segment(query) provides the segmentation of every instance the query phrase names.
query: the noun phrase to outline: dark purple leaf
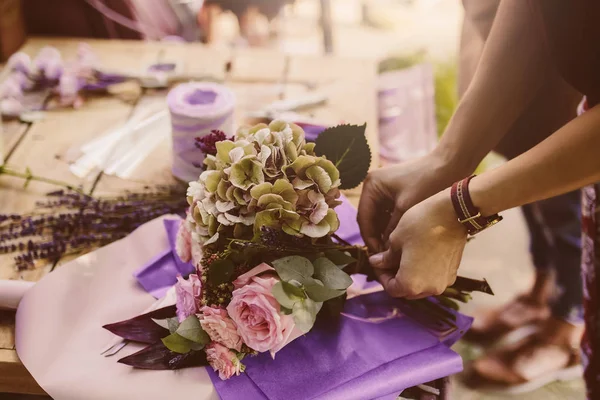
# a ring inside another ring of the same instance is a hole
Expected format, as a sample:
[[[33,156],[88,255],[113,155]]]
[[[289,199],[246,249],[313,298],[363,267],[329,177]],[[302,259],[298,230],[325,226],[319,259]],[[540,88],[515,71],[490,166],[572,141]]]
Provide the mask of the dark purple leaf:
[[[481,280],[472,279],[458,276],[455,282],[451,287],[457,290],[467,292],[479,291],[487,294],[494,295],[493,291],[488,283],[485,279]]]
[[[175,305],[163,308],[141,315],[131,319],[103,326],[106,329],[116,335],[128,340],[143,343],[152,344],[169,335],[169,331],[155,323],[152,319],[164,319],[176,316],[176,307]]]
[[[125,364],[136,368],[154,370],[173,370],[190,367],[203,366],[209,365],[204,351],[191,351],[185,354],[176,353],[171,351],[164,346],[162,342],[157,342],[131,355],[118,360],[119,363]]]

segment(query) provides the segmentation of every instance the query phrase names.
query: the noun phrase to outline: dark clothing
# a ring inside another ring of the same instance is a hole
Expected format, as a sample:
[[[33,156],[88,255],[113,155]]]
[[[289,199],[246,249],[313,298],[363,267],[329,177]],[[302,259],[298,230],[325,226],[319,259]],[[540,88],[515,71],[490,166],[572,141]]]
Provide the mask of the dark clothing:
[[[566,81],[580,92],[587,96],[589,106],[593,107],[600,102],[600,0],[529,0],[534,16],[534,22],[540,25],[542,36],[552,62]]]

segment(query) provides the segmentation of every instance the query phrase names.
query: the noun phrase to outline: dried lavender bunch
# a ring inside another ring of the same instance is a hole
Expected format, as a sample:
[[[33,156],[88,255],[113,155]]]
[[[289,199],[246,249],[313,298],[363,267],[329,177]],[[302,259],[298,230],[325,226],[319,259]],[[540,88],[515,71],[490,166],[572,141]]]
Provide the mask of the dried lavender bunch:
[[[96,198],[70,190],[61,190],[49,193],[46,200],[38,203],[35,212],[24,214],[0,214],[0,254],[16,254],[14,259],[18,269],[26,269],[34,267],[37,261],[55,262],[64,255],[84,253],[113,242],[124,237],[141,225],[164,214],[184,214],[188,205],[185,197],[186,187],[182,186],[161,186],[147,189],[138,193],[126,193],[121,196],[104,198]]]

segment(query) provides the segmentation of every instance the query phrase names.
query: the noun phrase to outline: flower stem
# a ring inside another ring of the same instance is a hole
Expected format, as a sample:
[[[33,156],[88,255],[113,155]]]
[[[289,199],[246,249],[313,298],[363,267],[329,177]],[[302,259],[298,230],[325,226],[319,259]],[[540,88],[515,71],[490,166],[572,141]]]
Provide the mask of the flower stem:
[[[86,193],[79,187],[70,184],[66,182],[43,177],[41,176],[33,175],[27,167],[25,172],[20,172],[10,168],[4,165],[0,165],[0,175],[6,175],[20,178],[25,179],[25,187],[27,187],[30,181],[35,181],[42,182],[54,185],[63,187],[67,189],[89,197],[92,197]]]

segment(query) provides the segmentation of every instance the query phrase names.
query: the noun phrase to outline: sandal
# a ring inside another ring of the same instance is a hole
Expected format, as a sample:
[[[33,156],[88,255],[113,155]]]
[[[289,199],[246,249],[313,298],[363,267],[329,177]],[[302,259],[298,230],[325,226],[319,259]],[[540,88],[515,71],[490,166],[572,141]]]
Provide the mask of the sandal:
[[[538,334],[535,334],[475,361],[471,368],[471,385],[475,384],[479,390],[501,394],[519,394],[533,391],[555,381],[566,381],[579,378],[583,375],[583,370],[578,349],[570,346],[545,343]]]
[[[534,330],[533,326],[542,321],[547,319],[550,315],[550,308],[546,305],[540,305],[538,302],[532,301],[528,296],[524,295],[517,298],[505,306],[494,310],[484,312],[474,315],[474,322],[471,328],[464,336],[464,340],[484,345],[492,345],[509,333],[514,331],[522,327],[528,327],[529,330]]]

